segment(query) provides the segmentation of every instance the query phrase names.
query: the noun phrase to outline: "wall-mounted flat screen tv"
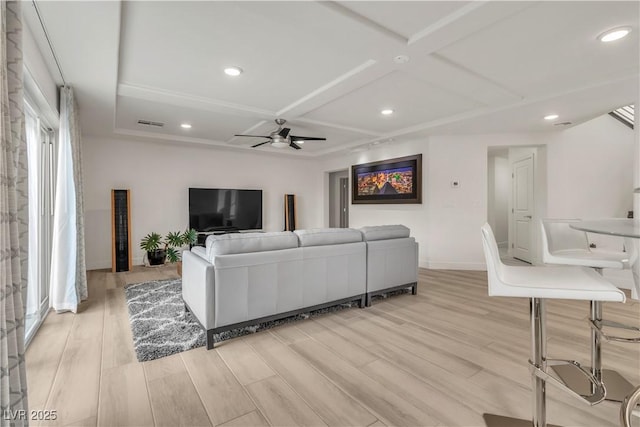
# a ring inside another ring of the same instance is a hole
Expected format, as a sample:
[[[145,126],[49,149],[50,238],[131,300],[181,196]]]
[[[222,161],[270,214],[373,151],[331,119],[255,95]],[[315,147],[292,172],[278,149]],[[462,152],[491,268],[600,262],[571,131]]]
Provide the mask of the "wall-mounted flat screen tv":
[[[262,229],[262,190],[230,189],[189,188],[189,227],[201,232],[256,230]]]

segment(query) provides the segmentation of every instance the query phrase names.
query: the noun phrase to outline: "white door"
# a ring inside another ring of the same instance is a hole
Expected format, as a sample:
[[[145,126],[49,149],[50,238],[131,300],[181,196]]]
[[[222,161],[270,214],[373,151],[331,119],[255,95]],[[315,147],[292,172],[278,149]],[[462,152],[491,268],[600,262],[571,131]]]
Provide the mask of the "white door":
[[[532,261],[533,216],[534,212],[534,170],[533,153],[527,157],[515,162],[512,169],[513,187],[513,228],[512,251],[513,257],[531,263]]]

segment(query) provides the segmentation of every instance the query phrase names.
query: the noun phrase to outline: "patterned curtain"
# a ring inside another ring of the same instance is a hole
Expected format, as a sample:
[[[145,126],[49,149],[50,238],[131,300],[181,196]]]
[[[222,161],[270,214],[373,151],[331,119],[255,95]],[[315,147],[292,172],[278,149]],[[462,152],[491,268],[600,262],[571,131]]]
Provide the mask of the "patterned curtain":
[[[60,89],[60,127],[53,234],[50,304],[57,312],[68,311],[76,312],[80,302],[88,298],[86,275],[84,237],[83,200],[81,142],[77,108],[72,87],[65,86]]]
[[[27,152],[23,106],[22,16],[20,1],[0,1],[0,85],[0,264],[0,425],[28,425],[28,421],[20,413],[28,410],[26,376],[24,358],[24,317],[27,285],[28,223]]]
[[[76,196],[76,241],[77,245],[76,268],[76,282],[75,286],[78,300],[81,301],[88,299],[86,268],[85,246],[84,211],[83,192],[82,149],[78,110],[78,106],[72,88],[67,86],[60,90],[64,92],[61,98],[67,105],[62,107],[63,113],[66,108],[69,119],[69,138],[72,150],[73,166],[73,174]]]

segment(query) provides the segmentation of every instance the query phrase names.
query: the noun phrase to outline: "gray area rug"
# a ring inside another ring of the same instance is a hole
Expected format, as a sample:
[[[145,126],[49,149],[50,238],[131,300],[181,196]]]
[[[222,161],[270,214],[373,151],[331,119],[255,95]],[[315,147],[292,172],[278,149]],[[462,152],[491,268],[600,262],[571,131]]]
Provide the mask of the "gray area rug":
[[[182,298],[181,279],[170,279],[129,285],[125,287],[125,293],[128,309],[135,350],[138,361],[149,361],[205,345],[206,341],[205,333],[191,313],[185,313],[184,304]],[[215,336],[215,343],[232,338],[253,333],[280,325],[356,306],[358,302],[352,302],[305,313],[274,321],[266,322],[217,334]],[[402,292],[396,290],[393,294]]]
[[[206,340],[205,333],[190,313],[185,313],[181,290],[181,279],[169,279],[171,280],[153,281],[125,286],[125,295],[129,312],[129,317],[137,359],[142,362],[152,360],[205,345]]]

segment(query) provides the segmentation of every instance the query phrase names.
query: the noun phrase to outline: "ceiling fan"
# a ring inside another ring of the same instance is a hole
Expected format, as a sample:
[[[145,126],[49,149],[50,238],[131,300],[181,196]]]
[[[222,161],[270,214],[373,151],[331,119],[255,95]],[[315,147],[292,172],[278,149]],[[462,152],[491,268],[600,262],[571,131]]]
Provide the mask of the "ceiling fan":
[[[310,137],[289,135],[290,129],[281,127],[286,123],[285,119],[278,118],[274,120],[279,127],[268,135],[236,135],[234,136],[247,137],[251,137],[268,138],[269,140],[263,142],[252,146],[252,149],[268,143],[277,148],[283,148],[288,146],[298,150],[302,148],[295,142],[303,143],[305,141],[323,141],[327,138],[317,137]]]

